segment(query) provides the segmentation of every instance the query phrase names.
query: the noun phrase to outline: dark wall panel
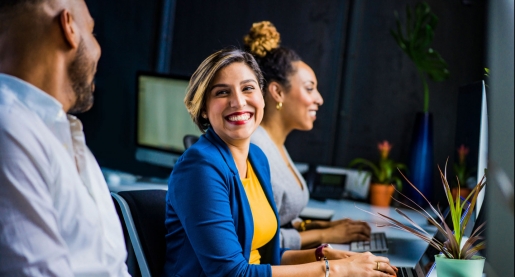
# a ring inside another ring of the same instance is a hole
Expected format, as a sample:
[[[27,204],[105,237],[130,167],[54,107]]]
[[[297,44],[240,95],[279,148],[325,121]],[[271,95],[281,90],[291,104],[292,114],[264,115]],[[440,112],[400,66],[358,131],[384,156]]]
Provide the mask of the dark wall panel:
[[[165,176],[169,174],[170,170],[136,162],[134,157],[135,151],[135,103],[136,71],[141,70],[154,70],[160,18],[161,1],[139,1],[135,0],[119,1],[89,0],[87,4],[95,21],[95,32],[102,50],[102,55],[99,62],[96,77],[95,102],[93,108],[88,112],[81,115],[88,145],[101,165],[138,174]]]
[[[319,163],[329,163],[331,158],[336,111],[340,96],[340,81],[349,9],[349,1],[277,1],[271,0],[251,1],[228,0],[224,1],[177,1],[176,20],[172,53],[172,73],[191,75],[203,59],[218,49],[229,46],[243,47],[243,37],[249,30],[253,22],[268,20],[272,22],[281,34],[282,45],[293,48],[316,73],[319,83],[319,89],[326,102],[317,116],[322,119],[317,121],[313,132],[296,132],[288,138],[287,145],[296,161]]]
[[[242,47],[242,40],[254,21],[271,20],[281,33],[283,45],[295,49],[314,70],[319,80],[319,88],[326,102],[318,116],[324,119],[316,121],[314,132],[296,132],[288,139],[287,143],[294,160],[326,164],[330,162],[334,128],[336,111],[340,96],[340,82],[349,8],[349,1],[326,1],[322,3],[310,1],[239,1],[235,0],[219,1],[185,1],[176,1],[176,5],[170,73],[190,76],[205,57],[217,50],[227,46]],[[83,120],[87,142],[102,166],[128,171],[136,174],[166,176],[170,170],[135,161],[134,121],[135,75],[138,70],[154,70],[156,61],[160,19],[163,1],[113,1],[89,0],[88,5],[96,23],[96,33],[103,52],[98,68],[95,105],[91,111],[79,116]]]
[[[415,114],[423,109],[423,94],[422,83],[413,63],[394,41],[389,32],[395,25],[393,10],[399,11],[399,15],[404,18],[405,6],[407,2],[413,7],[416,1],[356,1],[352,13],[349,35],[350,36],[342,91],[341,120],[338,126],[338,146],[333,159],[335,165],[346,166],[352,158],[361,157],[374,160],[379,159],[375,143],[387,139],[395,145],[390,156],[395,160],[408,163],[409,147]],[[458,91],[460,86],[483,78],[484,58],[484,35],[485,7],[483,1],[477,1],[471,6],[465,6],[459,1],[434,1],[427,1],[439,19],[432,47],[437,50],[448,63],[451,74],[449,79],[440,83],[429,82],[430,94],[430,111],[433,115],[435,163],[443,166],[447,157],[452,161],[455,154],[454,143]],[[439,177],[435,177],[437,192],[441,197]]]
[[[394,25],[393,11],[398,10],[402,16],[406,3],[415,4],[415,1],[341,1],[337,0],[315,1],[249,1],[227,0],[222,1],[178,0],[176,4],[170,71],[174,74],[191,75],[201,61],[211,53],[225,46],[242,46],[242,39],[254,21],[271,20],[282,35],[282,44],[295,49],[314,70],[319,81],[319,89],[325,101],[319,112],[312,132],[293,132],[285,143],[294,161],[344,166],[355,157],[377,159],[376,142],[386,139],[394,144],[392,158],[407,163],[408,149],[415,112],[422,110],[422,87],[413,64],[399,48],[388,32]],[[135,75],[138,70],[151,70],[155,69],[163,1],[118,1],[88,0],[88,5],[96,23],[96,31],[103,53],[98,67],[96,99],[93,109],[79,118],[83,119],[87,142],[101,165],[144,175],[166,176],[170,170],[135,161],[134,121]],[[465,6],[459,1],[446,1],[430,0],[429,3],[440,19],[433,45],[449,63],[452,78],[442,83],[430,83],[431,96],[430,109],[434,114],[435,144],[435,162],[442,164],[447,156],[453,157],[456,104],[458,86],[481,79],[484,65],[484,1],[475,1],[473,6]]]

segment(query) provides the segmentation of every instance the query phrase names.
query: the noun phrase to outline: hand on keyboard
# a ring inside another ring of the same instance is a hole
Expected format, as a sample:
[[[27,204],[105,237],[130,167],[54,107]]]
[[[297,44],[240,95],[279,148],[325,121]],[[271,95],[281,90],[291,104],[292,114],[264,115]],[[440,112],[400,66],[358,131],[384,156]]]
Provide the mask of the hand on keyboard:
[[[360,252],[384,252],[388,251],[388,247],[385,235],[385,233],[381,232],[377,233],[372,233],[370,239],[371,240],[361,241],[356,241],[351,243],[350,248],[351,251]]]
[[[349,257],[344,259],[334,260],[330,260],[330,266],[337,265],[339,266],[331,268],[338,268],[334,272],[336,276],[364,276],[368,277],[377,276],[397,276],[398,269],[390,264],[388,258],[379,256],[375,256],[369,252],[364,253],[358,253]]]
[[[330,223],[328,228],[324,230],[323,235],[323,241],[329,243],[349,243],[353,241],[361,241],[370,239],[370,234],[371,230],[369,225],[365,222],[361,221],[357,221],[349,219],[343,219],[341,220],[333,221]]]

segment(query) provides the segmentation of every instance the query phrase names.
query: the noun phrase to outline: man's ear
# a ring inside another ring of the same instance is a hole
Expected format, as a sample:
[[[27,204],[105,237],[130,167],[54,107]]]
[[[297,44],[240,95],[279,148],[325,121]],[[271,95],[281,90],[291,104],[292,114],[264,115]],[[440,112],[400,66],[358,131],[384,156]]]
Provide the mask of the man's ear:
[[[268,91],[271,97],[277,102],[283,102],[284,98],[284,90],[282,86],[278,83],[274,81],[273,81],[268,84]]]
[[[71,14],[68,10],[64,9],[60,14],[60,20],[61,28],[63,33],[63,37],[66,43],[73,49],[74,49],[78,48],[79,42],[80,42],[77,25],[75,23]]]

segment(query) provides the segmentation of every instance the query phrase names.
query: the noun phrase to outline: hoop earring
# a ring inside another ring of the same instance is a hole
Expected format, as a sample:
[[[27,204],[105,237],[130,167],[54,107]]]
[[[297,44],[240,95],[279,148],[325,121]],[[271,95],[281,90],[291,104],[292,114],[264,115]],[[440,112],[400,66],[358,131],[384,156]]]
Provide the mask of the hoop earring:
[[[281,110],[283,105],[282,102],[278,102],[276,105],[276,109],[279,110]]]

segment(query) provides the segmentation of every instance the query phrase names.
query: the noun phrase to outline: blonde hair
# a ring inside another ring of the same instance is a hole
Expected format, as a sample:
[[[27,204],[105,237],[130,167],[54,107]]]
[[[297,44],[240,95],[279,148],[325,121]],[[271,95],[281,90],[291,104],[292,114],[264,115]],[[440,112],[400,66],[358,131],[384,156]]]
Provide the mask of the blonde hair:
[[[277,31],[275,27],[271,22],[267,21],[261,21],[253,24],[248,34],[244,38],[244,43],[250,53],[256,56],[263,57],[269,52],[279,47],[280,45],[280,35]]]
[[[234,48],[227,48],[218,51],[212,54],[203,61],[191,77],[184,100],[184,102],[189,113],[194,122],[202,132],[205,132],[210,125],[208,119],[202,117],[202,113],[205,112],[206,100],[206,93],[212,80],[218,71],[232,63],[239,62],[246,64],[255,74],[261,90],[263,90],[264,80],[259,66],[252,55],[244,51]]]

